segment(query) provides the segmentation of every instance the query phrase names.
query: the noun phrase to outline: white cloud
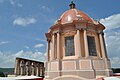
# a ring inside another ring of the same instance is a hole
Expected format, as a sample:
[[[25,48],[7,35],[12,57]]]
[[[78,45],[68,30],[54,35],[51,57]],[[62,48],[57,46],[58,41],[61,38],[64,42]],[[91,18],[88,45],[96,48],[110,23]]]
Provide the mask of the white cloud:
[[[41,5],[40,3],[39,8],[50,13],[54,11],[54,8],[51,8],[45,5]]]
[[[120,50],[120,20],[119,22],[120,18],[120,14],[116,14],[111,16],[110,16],[104,19],[101,19],[100,22],[105,25],[106,28],[105,33],[105,37],[107,46],[108,54],[111,60],[112,67],[120,67],[120,63],[117,62],[120,61],[120,54],[119,56]]]
[[[39,38],[37,38],[34,40],[46,42],[46,40]]]
[[[18,7],[23,7],[23,5],[19,3],[18,4],[17,3]]]
[[[120,66],[120,57],[113,57],[111,58],[110,58],[112,66],[113,67],[117,68],[116,67],[116,65],[118,69]]]
[[[40,7],[48,12],[51,12],[52,10],[46,6],[42,6]]]
[[[105,25],[107,29],[112,29],[120,27],[120,14],[117,14],[110,16],[104,19],[101,19],[100,22]]]
[[[26,45],[25,44],[24,48],[29,49],[30,49],[30,47]]]
[[[0,0],[0,3],[9,2],[12,6],[17,7],[15,6],[19,7],[23,7],[23,6],[20,2],[19,4],[19,0]]]
[[[9,0],[11,4],[11,5],[15,5],[15,0]]]
[[[10,42],[8,41],[0,41],[0,45],[6,44]]]
[[[44,62],[46,58],[46,57],[45,53],[44,53],[37,51],[36,52],[28,51],[26,52],[22,50],[20,51],[19,51],[16,53],[15,54],[11,53],[4,53],[0,51],[0,59],[1,63],[0,61],[0,67],[5,67],[3,68],[7,67],[6,68],[10,67],[14,67],[15,63],[15,58],[18,57],[29,59],[33,60],[40,61]]]
[[[13,6],[15,6],[22,7],[23,5],[19,3],[19,0],[9,0],[10,4]]]
[[[38,48],[40,48],[46,45],[42,44],[37,44],[33,47]]]
[[[35,23],[37,20],[34,18],[25,18],[19,17],[17,18],[13,21],[14,26],[15,25],[26,26],[27,26],[27,25]]]
[[[49,12],[51,11],[50,8],[49,8],[46,6],[42,6],[42,10],[43,9]]]

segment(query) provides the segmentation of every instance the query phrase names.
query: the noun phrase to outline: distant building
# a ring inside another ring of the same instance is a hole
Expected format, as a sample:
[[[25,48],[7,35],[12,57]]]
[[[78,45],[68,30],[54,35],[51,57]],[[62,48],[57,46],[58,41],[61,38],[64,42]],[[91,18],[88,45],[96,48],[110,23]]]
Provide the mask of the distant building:
[[[16,58],[15,72],[13,73],[17,76],[30,76],[31,75],[44,77],[44,63],[42,62],[40,62],[32,60],[21,58]]]
[[[108,76],[112,75],[112,72],[110,64],[110,60],[109,60],[107,55],[105,43],[103,30],[105,29],[105,26],[103,25],[98,21],[94,20],[91,18],[86,14],[80,10],[77,10],[75,5],[72,0],[70,5],[70,9],[64,12],[52,27],[51,26],[49,30],[46,34],[47,42],[47,52],[46,71],[46,77],[47,79],[62,80],[71,80],[77,80],[81,78],[81,77],[91,79],[95,78],[98,76]]]

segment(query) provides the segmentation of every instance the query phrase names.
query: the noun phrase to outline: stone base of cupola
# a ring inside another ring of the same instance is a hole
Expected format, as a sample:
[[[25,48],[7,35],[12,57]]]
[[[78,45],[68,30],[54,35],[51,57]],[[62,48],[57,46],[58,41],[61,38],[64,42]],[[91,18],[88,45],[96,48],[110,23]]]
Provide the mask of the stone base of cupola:
[[[95,79],[96,75],[95,77],[95,73],[94,70],[77,70],[79,71],[74,70],[72,71],[64,71],[58,72],[50,71],[52,72],[48,72],[46,73],[50,75],[49,76],[45,78],[48,79],[56,80],[60,80],[64,77],[62,76],[68,76],[66,77],[71,79],[69,80],[74,80],[74,79],[76,76],[82,78],[91,79]],[[64,80],[66,80],[65,78]],[[61,75],[61,76],[60,77],[60,75]]]
[[[112,71],[110,70],[76,70],[78,71],[74,70],[72,71],[62,71],[56,72],[58,71],[55,72],[53,71],[49,72],[46,73],[50,75],[46,77],[46,79],[55,80],[81,80],[94,79],[98,77],[98,76],[103,77],[107,77],[106,73],[112,73]]]
[[[112,75],[112,71],[113,70],[109,69],[108,70],[109,66],[109,60],[105,59],[108,61],[104,61],[104,59],[100,59],[100,58],[98,59],[79,59],[63,60],[55,60],[48,63],[46,64],[48,64],[47,67],[48,71],[46,71],[46,76],[48,76],[48,79],[55,79],[59,77],[62,78],[60,77],[64,78],[61,76],[71,76],[69,75],[73,76],[77,76],[81,78],[82,76],[82,78],[91,79],[95,79],[97,75],[98,76],[108,76]],[[108,65],[107,67],[108,67],[106,70],[105,67],[107,65]],[[105,63],[103,62],[107,62],[108,64]]]

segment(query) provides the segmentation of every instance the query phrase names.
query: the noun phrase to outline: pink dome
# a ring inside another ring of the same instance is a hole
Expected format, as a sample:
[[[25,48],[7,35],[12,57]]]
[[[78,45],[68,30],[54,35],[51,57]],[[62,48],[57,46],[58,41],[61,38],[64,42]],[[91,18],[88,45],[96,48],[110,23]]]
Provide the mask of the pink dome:
[[[81,11],[74,8],[74,9],[67,10],[67,11],[62,14],[59,20],[60,20],[61,24],[70,23],[74,21],[72,20],[79,20],[79,19],[88,21],[93,23],[93,21],[88,15]]]

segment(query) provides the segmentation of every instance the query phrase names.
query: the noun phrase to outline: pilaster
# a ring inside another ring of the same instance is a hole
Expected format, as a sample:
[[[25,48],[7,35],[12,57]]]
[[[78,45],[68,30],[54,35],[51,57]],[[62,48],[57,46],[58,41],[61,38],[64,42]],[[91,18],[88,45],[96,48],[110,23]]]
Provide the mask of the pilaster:
[[[81,47],[80,36],[80,31],[81,30],[77,29],[77,49],[78,47],[77,51],[77,55],[79,58],[82,57],[81,51]]]
[[[46,61],[49,62],[50,60],[50,40],[47,40],[47,54]]]
[[[57,32],[57,59],[60,59],[60,32]]]
[[[56,59],[55,58],[55,34],[53,34],[52,37],[52,60]]]
[[[102,54],[102,58],[106,58],[105,45],[103,41],[103,32],[101,31],[99,31],[99,36],[100,42],[100,46]]]
[[[88,45],[87,34],[87,28],[83,28],[84,33],[83,31],[84,39],[85,52],[85,57],[89,57]]]

